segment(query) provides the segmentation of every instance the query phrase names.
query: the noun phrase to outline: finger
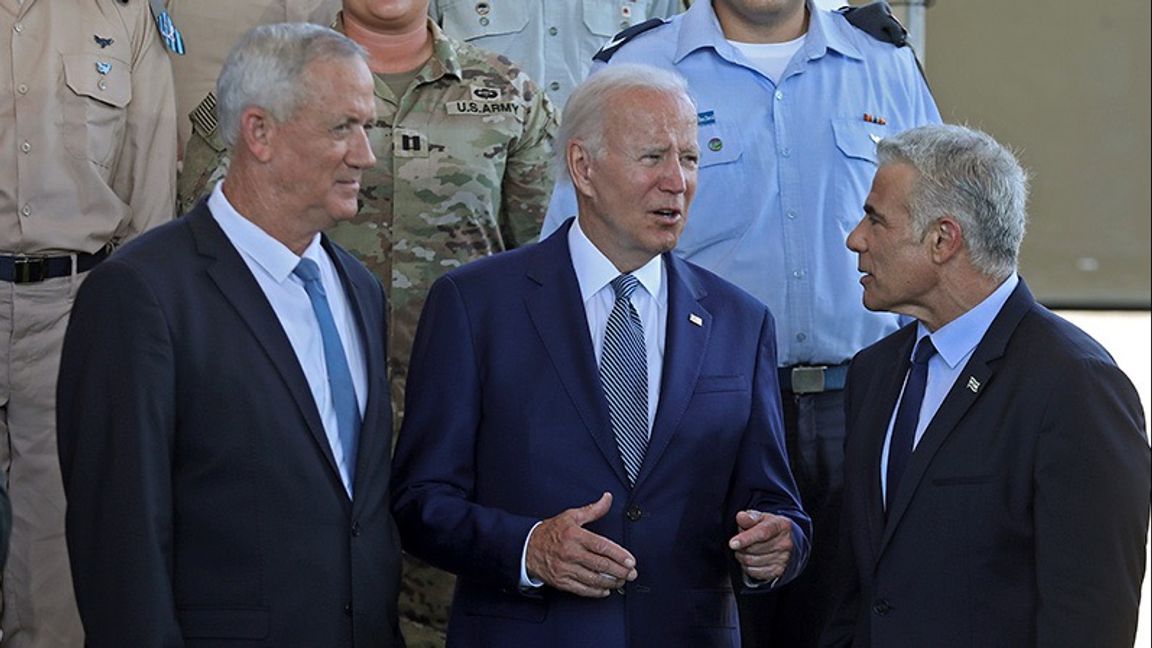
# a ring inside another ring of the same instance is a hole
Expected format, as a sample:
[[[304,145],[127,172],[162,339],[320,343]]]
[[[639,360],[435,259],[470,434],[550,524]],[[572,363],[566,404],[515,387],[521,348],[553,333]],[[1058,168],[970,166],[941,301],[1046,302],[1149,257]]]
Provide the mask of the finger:
[[[736,520],[738,527],[742,530],[750,529],[762,519],[763,515],[760,511],[752,510],[747,510],[745,511],[739,511],[736,516]]]
[[[635,557],[622,547],[609,539],[591,532],[586,532],[587,536],[583,544],[588,552],[611,564],[613,568],[605,567],[598,570],[616,574],[618,569],[623,569],[625,573],[634,570],[636,563]]]
[[[612,496],[610,492],[605,492],[596,502],[577,508],[571,509],[572,519],[576,524],[582,526],[596,520],[600,519],[610,511],[612,502]]]
[[[742,566],[749,567],[777,567],[782,568],[786,566],[789,561],[790,556],[790,552],[776,552],[765,554],[757,554],[739,551],[741,552],[734,552],[734,557]]]
[[[756,544],[765,543],[790,542],[791,528],[791,522],[787,518],[770,514],[760,513],[761,517],[755,525],[738,533],[729,540],[729,547],[734,550],[747,549]],[[736,515],[739,521],[740,514]]]

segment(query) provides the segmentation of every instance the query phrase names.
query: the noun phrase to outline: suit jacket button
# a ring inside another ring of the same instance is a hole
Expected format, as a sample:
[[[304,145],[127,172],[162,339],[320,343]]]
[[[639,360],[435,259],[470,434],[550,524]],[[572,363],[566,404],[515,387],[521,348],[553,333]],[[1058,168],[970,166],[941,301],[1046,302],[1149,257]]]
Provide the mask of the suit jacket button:
[[[872,611],[879,616],[884,616],[892,609],[889,603],[883,599],[879,599],[873,604]]]
[[[351,535],[354,537],[358,537],[361,531],[361,527],[358,521],[353,521],[351,528]]]
[[[347,616],[351,617],[353,615],[353,611],[352,607],[350,603],[349,603],[344,606],[344,612]]]
[[[627,519],[633,522],[640,520],[642,516],[642,512],[640,508],[636,505],[632,505],[627,509],[626,514]]]

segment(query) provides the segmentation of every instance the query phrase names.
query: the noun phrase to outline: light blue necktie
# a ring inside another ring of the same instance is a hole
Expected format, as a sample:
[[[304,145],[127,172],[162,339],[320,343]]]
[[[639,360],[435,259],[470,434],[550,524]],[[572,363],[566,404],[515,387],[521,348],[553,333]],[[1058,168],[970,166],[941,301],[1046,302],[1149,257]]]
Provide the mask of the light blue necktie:
[[[642,464],[648,441],[648,396],[647,363],[643,329],[638,313],[629,298],[640,283],[631,274],[621,274],[611,282],[616,296],[614,306],[607,320],[600,367],[601,378],[609,408],[611,424],[627,473],[630,485],[634,485]]]
[[[337,419],[338,437],[348,467],[348,487],[351,492],[355,472],[358,436],[361,424],[360,411],[348,362],[320,277],[318,265],[310,259],[303,258],[292,272],[303,281],[320,329],[331,398]]]

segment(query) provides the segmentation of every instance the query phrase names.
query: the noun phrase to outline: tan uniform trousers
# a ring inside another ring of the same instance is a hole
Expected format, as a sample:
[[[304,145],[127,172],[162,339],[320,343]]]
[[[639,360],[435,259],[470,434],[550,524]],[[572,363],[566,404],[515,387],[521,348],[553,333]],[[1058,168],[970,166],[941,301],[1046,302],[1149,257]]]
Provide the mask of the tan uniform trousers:
[[[0,463],[5,471],[13,518],[9,556],[3,576],[3,611],[0,620],[3,636],[0,646],[7,648],[80,648],[83,644],[83,632],[75,602],[64,532],[65,502],[57,452],[55,413],[57,370],[69,312],[83,274],[23,284],[0,281]]]

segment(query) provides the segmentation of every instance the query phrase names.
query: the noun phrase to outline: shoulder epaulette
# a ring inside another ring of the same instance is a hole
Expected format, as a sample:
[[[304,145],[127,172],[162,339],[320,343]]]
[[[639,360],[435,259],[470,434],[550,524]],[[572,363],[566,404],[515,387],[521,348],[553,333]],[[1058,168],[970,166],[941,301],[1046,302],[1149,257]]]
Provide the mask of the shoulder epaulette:
[[[838,10],[851,25],[877,40],[895,45],[897,47],[903,47],[908,45],[906,29],[893,14],[887,2],[880,1],[860,6],[844,7]]]
[[[216,100],[214,92],[209,92],[205,97],[189,114],[189,118],[194,127],[206,138],[212,135],[215,131],[218,125],[216,110]]]
[[[593,60],[605,63],[609,62],[612,56],[625,44],[632,39],[640,34],[666,23],[666,19],[656,18],[652,18],[632,26],[618,33],[593,56]]]

